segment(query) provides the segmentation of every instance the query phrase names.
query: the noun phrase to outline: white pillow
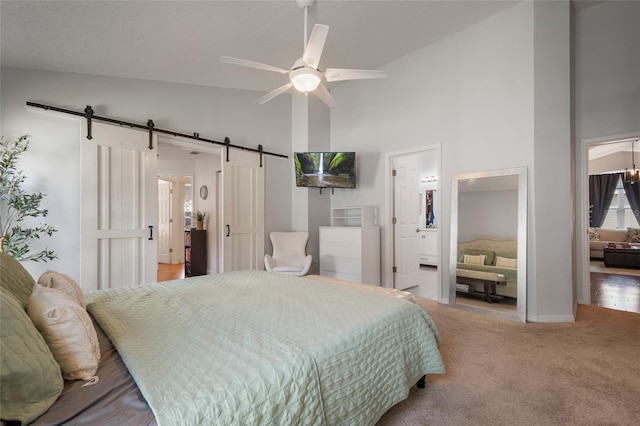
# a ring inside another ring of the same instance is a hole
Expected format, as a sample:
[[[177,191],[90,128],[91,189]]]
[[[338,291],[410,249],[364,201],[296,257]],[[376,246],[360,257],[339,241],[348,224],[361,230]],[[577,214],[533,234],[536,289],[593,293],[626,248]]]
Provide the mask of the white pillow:
[[[86,309],[84,293],[78,284],[73,279],[66,275],[55,271],[47,270],[42,274],[38,280],[38,284],[45,287],[54,288],[62,291],[67,294],[81,306]]]
[[[86,310],[65,293],[57,289],[45,287],[36,284],[30,297],[28,305],[28,314],[49,347],[55,359],[61,368],[63,377],[68,380],[90,380],[96,373],[100,360],[100,350],[96,332],[92,322]]]
[[[497,256],[496,261],[496,267],[509,268],[513,268],[513,269],[517,268],[517,259],[505,258],[506,257]]]
[[[471,255],[465,254],[463,258],[463,263],[468,264],[481,265],[485,265],[486,255]]]

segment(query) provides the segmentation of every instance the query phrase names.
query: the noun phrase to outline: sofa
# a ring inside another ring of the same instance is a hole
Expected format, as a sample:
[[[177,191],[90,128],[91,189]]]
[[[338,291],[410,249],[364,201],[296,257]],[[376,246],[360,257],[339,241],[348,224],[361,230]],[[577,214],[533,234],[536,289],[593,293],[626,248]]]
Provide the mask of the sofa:
[[[465,242],[459,242],[457,246],[457,255],[458,259],[457,268],[458,271],[476,271],[485,272],[495,276],[492,280],[497,283],[496,289],[497,295],[517,298],[517,240],[503,239],[482,238]],[[478,259],[478,256],[484,256],[482,264],[472,263],[468,263]],[[482,286],[474,285],[474,290],[482,292]],[[486,276],[489,274],[481,274]]]
[[[636,228],[628,228],[625,230],[598,228],[589,228],[588,233],[589,231],[590,258],[597,259],[604,259],[604,247],[610,243],[614,243],[626,247],[631,247],[633,246],[640,247],[640,229]]]

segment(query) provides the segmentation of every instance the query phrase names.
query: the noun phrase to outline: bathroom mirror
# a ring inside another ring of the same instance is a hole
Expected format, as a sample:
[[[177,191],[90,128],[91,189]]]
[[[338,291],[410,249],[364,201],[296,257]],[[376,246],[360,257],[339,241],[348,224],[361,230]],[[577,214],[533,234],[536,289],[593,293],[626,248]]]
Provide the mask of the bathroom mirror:
[[[436,228],[435,205],[435,190],[425,190],[425,205],[424,212],[425,210],[424,227],[427,228]]]
[[[449,297],[450,303],[465,309],[483,312],[517,321],[526,322],[527,230],[527,167],[453,175],[452,190]]]

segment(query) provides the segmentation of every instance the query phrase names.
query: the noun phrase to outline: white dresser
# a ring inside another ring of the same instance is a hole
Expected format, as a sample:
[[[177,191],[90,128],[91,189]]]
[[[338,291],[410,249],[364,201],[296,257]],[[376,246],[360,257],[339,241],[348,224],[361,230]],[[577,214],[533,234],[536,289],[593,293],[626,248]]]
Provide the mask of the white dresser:
[[[369,226],[359,227],[353,226],[335,227],[319,227],[319,236],[320,275],[344,280],[376,285],[380,285],[380,228],[376,226]]]
[[[438,261],[437,256],[437,229],[423,229],[418,232],[419,244],[419,258],[420,264],[425,265],[431,265],[436,266]]]

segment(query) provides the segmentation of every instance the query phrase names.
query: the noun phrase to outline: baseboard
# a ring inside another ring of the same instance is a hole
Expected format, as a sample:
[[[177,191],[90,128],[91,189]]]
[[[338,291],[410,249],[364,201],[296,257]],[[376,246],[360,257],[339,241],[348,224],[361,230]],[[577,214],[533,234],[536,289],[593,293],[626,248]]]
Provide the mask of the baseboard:
[[[536,316],[538,315],[527,314],[527,322],[550,323],[570,323],[575,322],[575,315],[544,315]]]

